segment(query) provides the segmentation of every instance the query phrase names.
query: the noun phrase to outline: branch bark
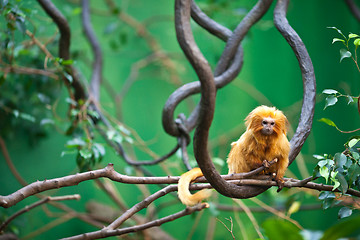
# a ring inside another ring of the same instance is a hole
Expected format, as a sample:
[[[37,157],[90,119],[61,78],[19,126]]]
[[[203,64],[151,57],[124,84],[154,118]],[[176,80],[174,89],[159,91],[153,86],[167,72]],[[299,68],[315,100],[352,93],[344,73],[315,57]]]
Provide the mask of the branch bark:
[[[84,32],[91,46],[94,55],[93,70],[90,83],[90,94],[93,99],[97,102],[99,102],[100,96],[100,85],[102,80],[102,76],[103,60],[101,48],[99,43],[97,39],[93,28],[91,24],[90,13],[89,0],[81,0],[82,8],[82,21]]]
[[[66,19],[63,15],[50,0],[38,0],[38,2],[51,19],[55,22],[60,32],[59,48],[58,53],[60,58],[64,60],[70,60],[70,49],[71,33],[69,25]],[[66,68],[67,73],[72,76],[72,81],[70,82],[64,76],[64,81],[74,89],[74,94],[75,100],[86,99],[86,92],[80,80],[77,75],[75,70],[71,65]]]
[[[315,108],[316,94],[316,80],[313,65],[310,57],[304,44],[299,36],[289,24],[286,15],[289,0],[278,0],[277,4],[274,11],[274,24],[278,30],[286,40],[293,50],[298,61],[302,75],[303,83],[303,103],[298,126],[294,135],[290,142],[291,146],[291,150],[289,156],[289,165],[293,162],[295,158],[299,153],[304,143],[311,131]]]

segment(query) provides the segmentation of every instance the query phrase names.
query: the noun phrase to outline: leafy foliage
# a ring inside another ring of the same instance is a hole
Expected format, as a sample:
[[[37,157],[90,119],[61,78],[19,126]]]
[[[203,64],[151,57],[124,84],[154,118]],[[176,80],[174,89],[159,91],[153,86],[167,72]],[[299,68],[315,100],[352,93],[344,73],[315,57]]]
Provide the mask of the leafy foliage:
[[[313,175],[316,178],[323,178],[327,184],[332,184],[333,186],[332,191],[339,190],[344,196],[349,188],[360,190],[360,169],[359,162],[360,156],[359,151],[358,138],[354,138],[346,144],[346,150],[342,153],[336,153],[333,157],[329,155],[325,154],[323,156],[315,155],[313,156],[319,160],[320,160],[314,170]],[[319,199],[323,201],[323,208],[326,209],[333,206],[339,204],[338,197],[332,192],[323,192],[319,195]],[[339,218],[350,216],[352,213],[352,211],[345,211],[344,209],[340,209],[339,214]]]

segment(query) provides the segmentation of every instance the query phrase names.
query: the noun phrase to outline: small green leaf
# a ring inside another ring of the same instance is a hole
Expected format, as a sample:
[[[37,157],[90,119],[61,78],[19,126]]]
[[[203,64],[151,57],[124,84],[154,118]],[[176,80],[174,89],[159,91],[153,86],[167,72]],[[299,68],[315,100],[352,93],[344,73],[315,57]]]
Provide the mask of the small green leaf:
[[[332,44],[334,44],[336,42],[341,42],[345,43],[345,40],[337,38],[333,38]]]
[[[348,95],[349,96],[346,96],[348,100],[348,104],[355,102],[354,101],[353,97],[352,97]]]
[[[333,191],[339,187],[340,186],[340,182],[338,181],[334,181],[334,185],[332,191]]]
[[[360,140],[360,139],[354,139],[356,138],[352,139],[351,139],[348,144],[349,148],[351,148],[357,144]]]
[[[349,219],[345,219],[336,223],[325,231],[323,236],[322,236],[321,240],[333,240],[344,239],[353,235],[353,234],[358,232],[359,228],[360,215]]]
[[[342,167],[346,164],[347,160],[347,157],[342,153],[337,153],[334,155],[334,159],[336,163],[337,167]]]
[[[321,200],[327,199],[332,198],[330,199],[335,199],[336,196],[335,195],[333,192],[325,191],[323,193],[322,191],[319,195],[318,199]]]
[[[344,195],[347,192],[348,188],[348,184],[344,176],[340,173],[339,172],[336,176],[336,178],[339,182],[340,184],[339,188]]]
[[[355,163],[349,168],[348,173],[349,183],[351,184],[356,180],[360,173],[360,166],[356,163]]]
[[[324,156],[320,155],[318,155],[314,154],[313,157],[319,160],[321,160],[325,159]]]
[[[68,148],[81,147],[85,145],[86,144],[82,139],[78,138],[74,138],[74,139],[67,141],[66,145],[64,145]]]
[[[69,82],[70,83],[74,82],[73,81],[73,77],[69,74],[65,72],[63,72],[64,76]]]
[[[360,159],[360,156],[358,152],[351,151],[351,153],[354,159],[357,161]]]
[[[347,51],[349,50],[344,49],[340,49],[340,62],[345,58],[350,58],[352,56],[351,52]]]
[[[336,30],[338,33],[344,37],[344,39],[346,39],[345,35],[341,32],[342,31],[335,27],[327,27],[327,28]]]
[[[45,125],[49,124],[53,125],[54,124],[54,120],[50,119],[45,119],[47,118],[43,119],[40,121],[40,125]]]
[[[351,209],[347,207],[343,207],[339,210],[338,215],[338,217],[339,219],[351,216],[352,214],[352,209]]]
[[[359,46],[360,44],[360,38],[358,38],[354,40],[354,44],[355,46]]]
[[[330,95],[339,93],[339,92],[333,89],[324,89],[322,92],[322,93]]]
[[[326,183],[328,182],[329,176],[329,169],[325,166],[321,167],[320,166],[319,172],[321,176],[325,178]]]
[[[61,65],[71,65],[75,62],[71,59],[67,59],[69,60],[63,60],[61,61]]]
[[[317,121],[323,122],[328,125],[330,126],[337,127],[335,123],[329,119],[325,118],[321,118],[321,119]]]
[[[359,37],[359,35],[351,33],[348,35],[349,39]]]
[[[303,238],[300,233],[300,229],[294,224],[288,221],[282,219],[274,218],[268,218],[267,220],[263,222],[262,226],[268,239],[285,240],[303,240]]]
[[[92,156],[92,152],[88,149],[81,149],[79,152],[80,156],[85,159],[90,159]]]
[[[332,106],[336,104],[338,100],[336,96],[332,95],[328,96],[325,100],[325,104],[324,111],[327,107]]]

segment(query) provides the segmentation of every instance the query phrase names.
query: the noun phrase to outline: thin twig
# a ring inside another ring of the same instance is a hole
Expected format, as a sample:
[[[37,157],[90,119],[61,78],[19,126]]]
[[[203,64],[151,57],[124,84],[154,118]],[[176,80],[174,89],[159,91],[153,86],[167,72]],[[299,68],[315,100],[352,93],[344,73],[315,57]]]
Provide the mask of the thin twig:
[[[261,232],[260,229],[260,228],[255,218],[248,207],[241,201],[243,200],[237,199],[232,200],[240,206],[240,207],[244,209],[244,211],[252,223],[256,231],[261,239],[264,239],[264,237]]]
[[[108,237],[113,236],[118,236],[129,233],[139,231],[164,224],[164,223],[172,221],[187,215],[189,215],[196,211],[200,211],[203,209],[208,207],[208,204],[204,203],[203,204],[199,204],[193,207],[186,208],[186,209],[179,212],[159,219],[140,225],[124,228],[111,230],[113,229],[107,229],[107,228],[97,231],[83,234],[67,238],[64,238],[64,240],[70,240],[85,239],[89,240],[90,239],[95,239]]]
[[[292,223],[298,227],[299,229],[303,229],[303,227],[296,221],[292,219],[288,216],[286,216],[283,212],[279,211],[274,208],[271,207],[260,200],[256,198],[251,198],[250,200],[257,204],[266,210],[281,218],[282,218]]]
[[[17,217],[22,214],[29,211],[34,208],[51,201],[55,201],[74,200],[78,200],[80,199],[80,195],[76,194],[75,195],[59,196],[55,197],[51,197],[49,196],[42,199],[18,211],[12,215],[0,225],[0,232],[5,229],[8,224]]]

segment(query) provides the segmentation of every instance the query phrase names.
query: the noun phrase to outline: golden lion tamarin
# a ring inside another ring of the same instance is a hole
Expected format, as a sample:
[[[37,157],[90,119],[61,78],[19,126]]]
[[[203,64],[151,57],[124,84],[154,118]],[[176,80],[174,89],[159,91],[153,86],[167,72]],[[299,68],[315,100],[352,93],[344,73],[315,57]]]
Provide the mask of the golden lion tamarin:
[[[230,152],[228,156],[227,162],[229,170],[229,174],[248,172],[255,169],[276,158],[277,162],[272,165],[262,173],[270,173],[275,175],[275,179],[279,185],[283,184],[283,178],[289,162],[288,157],[290,149],[290,145],[286,136],[288,121],[285,115],[274,107],[260,106],[251,111],[245,119],[245,124],[247,128],[238,141],[232,143]],[[189,192],[189,185],[191,181],[203,175],[200,168],[195,168],[181,175],[178,186],[178,196],[182,203],[188,206],[194,205],[200,202],[204,199],[210,196],[209,189],[202,190],[193,195]]]

